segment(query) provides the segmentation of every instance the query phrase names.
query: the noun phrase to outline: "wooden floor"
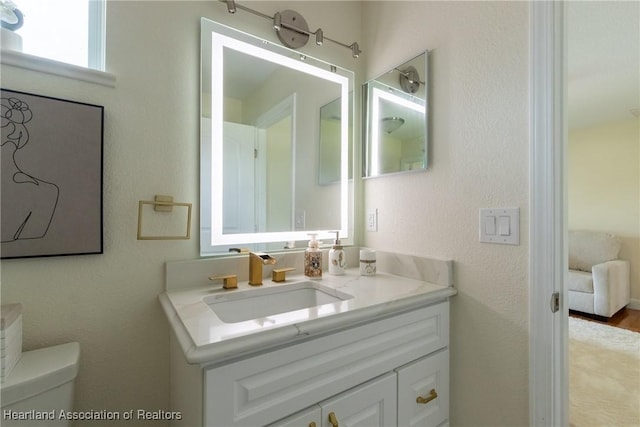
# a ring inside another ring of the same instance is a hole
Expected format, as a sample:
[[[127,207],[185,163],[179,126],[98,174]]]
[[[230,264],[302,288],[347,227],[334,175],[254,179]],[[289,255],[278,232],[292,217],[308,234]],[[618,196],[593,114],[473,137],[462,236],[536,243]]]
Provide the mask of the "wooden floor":
[[[573,317],[579,318],[625,329],[637,332],[640,332],[640,310],[636,310],[624,308],[610,318],[608,319],[601,317],[578,312],[570,311],[569,315]]]

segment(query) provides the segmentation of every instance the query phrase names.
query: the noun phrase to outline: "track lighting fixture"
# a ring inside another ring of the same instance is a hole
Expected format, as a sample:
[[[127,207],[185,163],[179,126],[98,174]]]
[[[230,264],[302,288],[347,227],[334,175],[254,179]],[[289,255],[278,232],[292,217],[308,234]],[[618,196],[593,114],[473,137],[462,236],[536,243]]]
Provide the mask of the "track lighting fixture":
[[[233,14],[237,11],[235,3],[235,0],[226,0],[227,8],[229,13]]]
[[[217,0],[226,3],[228,12],[234,14],[239,9],[249,12],[257,16],[272,20],[273,24],[273,28],[277,33],[279,39],[285,46],[293,49],[297,49],[306,45],[310,36],[314,34],[316,45],[321,46],[327,40],[351,50],[353,58],[359,58],[361,51],[357,42],[348,45],[325,36],[322,29],[318,28],[315,32],[310,31],[304,18],[297,12],[290,10],[275,13],[273,17],[266,15],[263,13],[242,5],[236,4],[235,0]]]
[[[323,33],[322,29],[319,28],[316,32],[315,34],[316,36],[316,44],[318,45],[322,45],[324,40]]]

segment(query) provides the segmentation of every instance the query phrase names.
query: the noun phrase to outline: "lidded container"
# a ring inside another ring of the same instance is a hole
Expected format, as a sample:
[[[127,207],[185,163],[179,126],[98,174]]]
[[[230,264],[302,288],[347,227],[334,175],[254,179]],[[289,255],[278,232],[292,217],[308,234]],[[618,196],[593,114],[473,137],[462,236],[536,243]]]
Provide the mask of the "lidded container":
[[[0,382],[4,382],[16,365],[22,354],[22,307],[20,303],[1,305],[0,310]]]
[[[304,274],[308,277],[314,279],[318,279],[322,277],[322,252],[319,248],[319,243],[316,239],[317,233],[310,233],[311,239],[309,242],[308,247],[305,251],[304,268]]]
[[[360,274],[364,276],[371,276],[376,274],[376,254],[375,250],[369,249],[360,249]]]

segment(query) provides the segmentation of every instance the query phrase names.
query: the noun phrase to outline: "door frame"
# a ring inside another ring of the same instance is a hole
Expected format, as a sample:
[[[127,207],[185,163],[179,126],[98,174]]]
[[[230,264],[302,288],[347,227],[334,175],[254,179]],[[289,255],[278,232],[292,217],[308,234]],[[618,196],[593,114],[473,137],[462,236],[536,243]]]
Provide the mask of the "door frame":
[[[567,146],[566,129],[566,35],[565,6],[563,1],[530,1],[530,230],[530,264],[529,389],[530,425],[543,426],[568,426],[568,315],[566,282],[567,268],[567,206],[566,157]],[[560,297],[559,311],[552,313],[550,306],[553,293],[558,293]]]

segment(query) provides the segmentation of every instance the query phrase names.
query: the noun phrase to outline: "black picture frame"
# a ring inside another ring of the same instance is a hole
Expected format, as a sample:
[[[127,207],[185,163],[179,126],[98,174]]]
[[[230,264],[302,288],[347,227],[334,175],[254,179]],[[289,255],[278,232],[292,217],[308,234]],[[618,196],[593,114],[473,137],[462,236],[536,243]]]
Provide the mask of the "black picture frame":
[[[103,254],[103,157],[104,107],[96,105],[0,88],[1,120],[0,132],[2,168],[0,172],[1,191],[0,196],[0,255],[1,259],[94,254]]]

